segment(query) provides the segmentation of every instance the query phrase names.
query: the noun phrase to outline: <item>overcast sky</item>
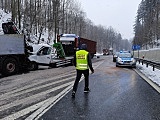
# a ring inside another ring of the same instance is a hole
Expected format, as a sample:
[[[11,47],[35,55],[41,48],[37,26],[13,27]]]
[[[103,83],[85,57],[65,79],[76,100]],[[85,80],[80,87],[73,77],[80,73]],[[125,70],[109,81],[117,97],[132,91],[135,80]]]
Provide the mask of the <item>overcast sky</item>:
[[[81,4],[81,8],[82,8],[85,13],[86,11],[87,16],[95,25],[99,25],[100,24],[107,27],[112,26],[117,32],[121,33],[123,39],[130,39],[134,37],[133,27],[135,20],[136,15],[138,8],[139,3],[140,5],[141,0],[78,0]]]

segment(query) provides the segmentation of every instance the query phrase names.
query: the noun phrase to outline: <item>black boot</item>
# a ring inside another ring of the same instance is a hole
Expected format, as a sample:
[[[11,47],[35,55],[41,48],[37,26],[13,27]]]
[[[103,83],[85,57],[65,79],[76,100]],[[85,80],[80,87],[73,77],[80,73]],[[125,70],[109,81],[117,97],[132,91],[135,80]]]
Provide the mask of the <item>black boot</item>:
[[[86,93],[90,92],[90,89],[88,88],[84,88],[84,93]]]
[[[72,98],[75,98],[75,91],[72,91]]]

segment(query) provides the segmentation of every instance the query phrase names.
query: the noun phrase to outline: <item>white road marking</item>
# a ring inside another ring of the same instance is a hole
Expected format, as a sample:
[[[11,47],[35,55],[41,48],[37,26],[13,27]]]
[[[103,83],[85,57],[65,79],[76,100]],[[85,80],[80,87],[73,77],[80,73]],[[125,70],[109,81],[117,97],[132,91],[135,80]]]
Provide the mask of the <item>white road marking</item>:
[[[21,88],[14,90],[11,91],[3,94],[1,95],[0,99],[1,101],[1,97],[2,99],[4,95],[5,96],[6,94],[6,96],[10,95],[15,94],[15,93],[23,90],[34,86],[40,84],[51,80],[55,80],[63,77],[67,77],[69,75],[67,74],[63,74],[65,75],[60,74],[62,75],[55,76],[54,78],[49,78],[44,80],[46,81],[40,81],[42,82],[35,83],[28,85],[27,85],[22,88]],[[75,73],[70,74],[72,73],[68,74],[70,75],[74,75]]]
[[[0,107],[0,111],[2,111],[8,109],[12,107],[17,106],[21,104],[24,104],[25,101],[28,101],[33,100],[39,97],[39,96],[43,96],[51,92],[55,91],[59,89],[67,86],[71,84],[73,81],[68,83],[67,83],[53,88],[46,91],[42,92],[39,93],[26,98],[20,100],[16,100],[9,104],[8,104],[1,106]]]
[[[46,112],[54,105],[62,98],[72,89],[73,84],[69,86],[65,89],[59,94],[53,98],[49,100],[44,104],[43,104],[42,108],[41,106],[38,110],[35,111],[37,112],[35,112],[24,120],[37,120]]]
[[[93,68],[95,69],[101,65],[104,61],[104,60],[99,62],[93,63]]]
[[[36,85],[40,84],[40,82],[36,84],[31,84],[33,85],[26,86],[20,89],[15,90],[17,91],[12,92],[12,94],[9,94],[9,93],[6,95],[4,96],[3,94],[2,97],[0,99],[1,100],[7,99],[13,97],[24,94],[29,92],[43,88],[49,86],[59,83],[66,81],[73,78],[76,78],[74,77],[75,76],[71,77],[68,79],[68,78],[56,81],[53,82],[48,84],[42,85],[38,87],[33,87]],[[45,81],[41,82],[42,83],[53,79],[55,78],[51,78],[46,80],[45,78]],[[22,91],[18,93],[15,93],[19,91]],[[32,87],[34,88],[29,88]]]
[[[23,116],[27,114],[36,110],[37,109],[41,109],[45,107],[45,108],[49,106],[47,105],[51,105],[55,100],[59,98],[59,97],[62,93],[64,91],[68,88],[68,86],[66,89],[61,92],[61,93],[55,96],[45,100],[46,101],[43,101],[34,105],[24,109],[13,114],[1,119],[2,120],[13,120],[18,119],[18,118]],[[72,82],[70,82],[66,84],[59,86],[55,88],[52,88],[56,90],[57,89],[63,88],[64,87],[70,85],[69,87],[73,84],[73,80]],[[33,119],[28,119],[31,120]]]

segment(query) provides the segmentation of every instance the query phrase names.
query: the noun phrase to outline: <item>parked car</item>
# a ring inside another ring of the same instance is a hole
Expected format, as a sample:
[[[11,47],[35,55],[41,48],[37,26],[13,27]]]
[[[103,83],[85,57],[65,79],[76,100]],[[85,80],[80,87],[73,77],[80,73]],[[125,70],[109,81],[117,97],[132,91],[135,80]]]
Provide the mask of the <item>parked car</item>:
[[[119,52],[117,52],[113,54],[113,62],[116,62],[116,60],[118,56]]]
[[[95,55],[94,53],[94,58],[100,58],[101,54],[97,53]]]
[[[136,67],[136,61],[133,57],[131,53],[127,52],[129,53],[125,52],[120,52],[118,55],[117,59],[116,60],[116,67],[121,66],[135,67],[134,68]]]

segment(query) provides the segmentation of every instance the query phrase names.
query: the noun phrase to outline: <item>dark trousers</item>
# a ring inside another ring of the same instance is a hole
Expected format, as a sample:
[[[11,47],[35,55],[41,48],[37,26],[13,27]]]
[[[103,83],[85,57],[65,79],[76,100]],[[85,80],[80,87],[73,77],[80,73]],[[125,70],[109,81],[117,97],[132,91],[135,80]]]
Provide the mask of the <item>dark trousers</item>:
[[[75,82],[73,87],[73,91],[75,91],[76,93],[78,86],[78,84],[81,78],[82,74],[84,75],[85,79],[85,88],[88,88],[89,84],[89,69],[85,70],[77,70],[77,74]]]

